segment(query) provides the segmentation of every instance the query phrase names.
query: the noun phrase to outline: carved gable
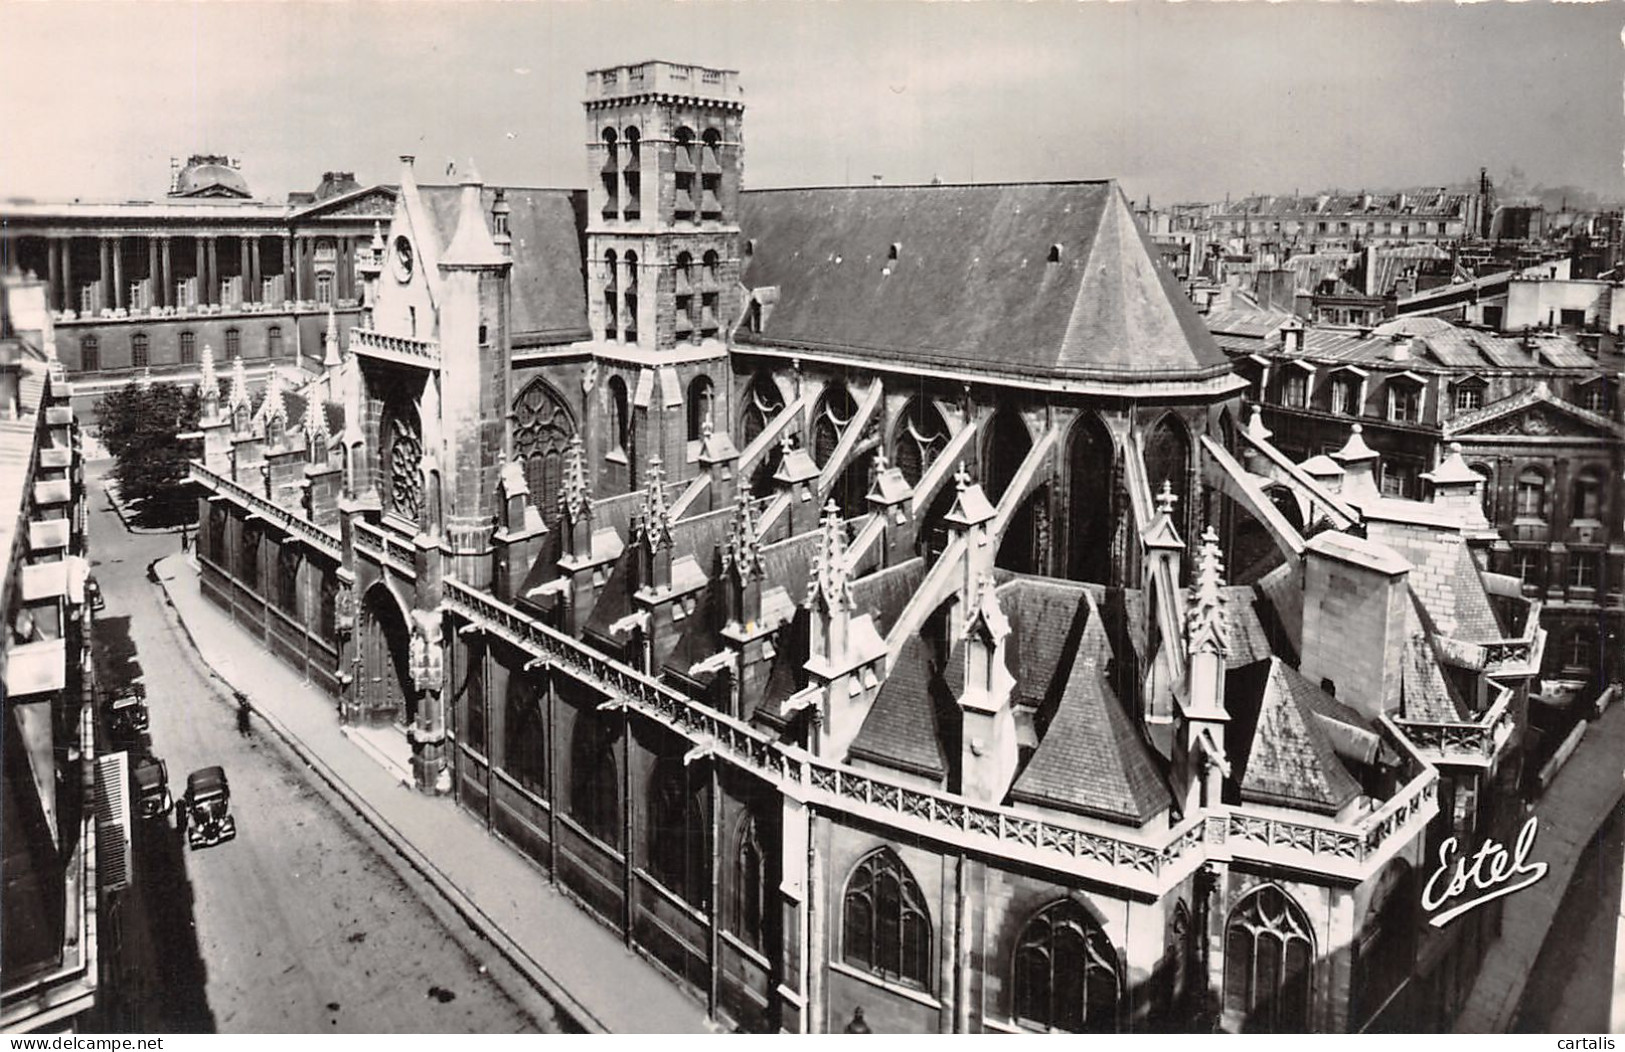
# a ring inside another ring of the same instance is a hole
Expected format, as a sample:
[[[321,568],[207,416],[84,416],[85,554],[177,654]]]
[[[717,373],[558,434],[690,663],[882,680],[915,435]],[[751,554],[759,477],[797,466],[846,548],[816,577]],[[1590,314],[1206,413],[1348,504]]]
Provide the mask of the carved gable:
[[[300,214],[300,219],[386,219],[394,215],[396,203],[396,192],[386,187],[372,187],[354,194],[328,200],[312,206]]]
[[[1471,435],[1499,435],[1609,437],[1607,432],[1576,414],[1565,412],[1560,408],[1549,403],[1537,403],[1521,410],[1483,421],[1464,433]]]

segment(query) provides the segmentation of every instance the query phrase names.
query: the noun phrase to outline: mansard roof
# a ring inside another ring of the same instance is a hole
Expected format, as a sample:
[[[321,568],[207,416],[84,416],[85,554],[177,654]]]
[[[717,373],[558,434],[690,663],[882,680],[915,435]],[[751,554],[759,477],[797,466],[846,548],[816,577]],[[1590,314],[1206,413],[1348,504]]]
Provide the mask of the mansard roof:
[[[1118,185],[1110,180],[1098,182],[819,188],[752,191],[741,194],[741,229],[750,240],[741,279],[747,287],[777,287],[779,296],[757,332],[741,332],[740,342],[809,349],[858,360],[1109,381],[1187,380],[1220,377],[1228,371],[1227,360],[1142,233]]]

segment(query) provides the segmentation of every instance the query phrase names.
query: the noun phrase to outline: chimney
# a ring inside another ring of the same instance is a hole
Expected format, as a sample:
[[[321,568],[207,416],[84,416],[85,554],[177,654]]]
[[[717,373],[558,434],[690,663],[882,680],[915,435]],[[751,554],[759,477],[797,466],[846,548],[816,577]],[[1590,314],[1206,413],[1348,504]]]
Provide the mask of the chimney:
[[[1280,328],[1283,354],[1287,356],[1298,356],[1303,353],[1304,341],[1304,323],[1295,316],[1286,320]]]
[[[1363,290],[1365,296],[1377,296],[1377,248],[1369,245],[1363,250],[1363,269],[1364,273]]]
[[[1399,706],[1409,595],[1406,581],[1412,565],[1383,544],[1330,530],[1311,537],[1305,548],[1300,641],[1301,650],[1300,671],[1312,682],[1330,681],[1337,699],[1372,721]]]
[[[1395,332],[1390,337],[1389,356],[1390,360],[1398,362],[1408,361],[1411,357],[1410,345],[1412,336],[1403,332]]]

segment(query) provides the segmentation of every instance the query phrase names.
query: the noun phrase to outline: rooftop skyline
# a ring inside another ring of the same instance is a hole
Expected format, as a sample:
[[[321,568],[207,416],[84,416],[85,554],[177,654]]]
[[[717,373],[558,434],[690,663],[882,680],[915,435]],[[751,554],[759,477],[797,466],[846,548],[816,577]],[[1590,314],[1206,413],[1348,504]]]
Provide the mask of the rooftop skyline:
[[[1620,160],[1625,128],[1620,109],[1620,4],[923,4],[568,4],[331,4],[57,5],[0,0],[7,27],[0,54],[13,76],[0,105],[9,143],[0,160],[0,194],[55,199],[159,198],[167,188],[170,157],[206,151],[240,157],[253,195],[272,200],[315,187],[324,170],[354,170],[363,183],[394,181],[400,153],[415,153],[424,180],[471,155],[488,181],[522,185],[584,185],[581,101],[585,70],[654,58],[739,70],[745,93],[749,187],[867,183],[877,174],[890,183],[1116,178],[1136,200],[1211,200],[1260,193],[1464,184],[1486,165],[1501,187],[1574,186],[1608,200],[1625,199]]]

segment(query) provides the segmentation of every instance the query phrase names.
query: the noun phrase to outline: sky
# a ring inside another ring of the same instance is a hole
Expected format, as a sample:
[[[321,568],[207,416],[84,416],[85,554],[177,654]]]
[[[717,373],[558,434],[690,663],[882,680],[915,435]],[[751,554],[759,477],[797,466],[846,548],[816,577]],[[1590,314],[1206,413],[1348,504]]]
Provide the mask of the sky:
[[[1515,168],[1531,185],[1575,185],[1622,201],[1624,3],[1372,2],[941,2],[858,0],[593,0],[516,2],[40,3],[0,0],[0,195],[45,199],[153,199],[167,191],[170,157],[210,151],[240,158],[254,196],[280,200],[291,190],[313,190],[326,170],[354,170],[363,183],[396,181],[401,153],[415,153],[422,182],[471,156],[488,183],[585,186],[584,71],[653,58],[738,70],[745,92],[746,185],[755,187],[865,183],[1117,178],[1135,200],[1212,200],[1252,193],[1449,185],[1474,179],[1482,165],[1502,184]]]

